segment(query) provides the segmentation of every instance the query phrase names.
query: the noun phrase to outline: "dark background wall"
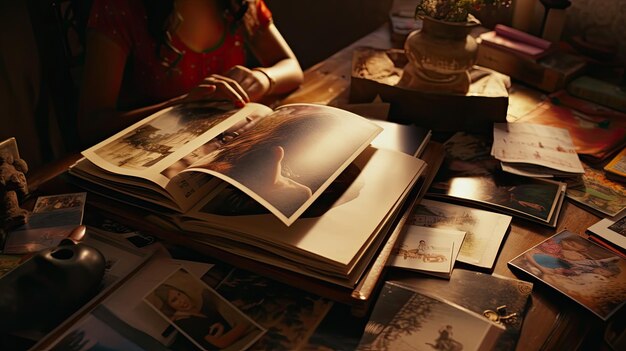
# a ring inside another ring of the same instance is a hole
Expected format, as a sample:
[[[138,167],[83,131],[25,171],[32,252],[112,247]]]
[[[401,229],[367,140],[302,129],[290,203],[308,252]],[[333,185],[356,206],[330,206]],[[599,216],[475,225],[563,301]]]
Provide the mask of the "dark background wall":
[[[274,16],[274,22],[292,48],[303,68],[307,68],[331,55],[342,48],[381,26],[387,19],[393,0],[265,0]]]

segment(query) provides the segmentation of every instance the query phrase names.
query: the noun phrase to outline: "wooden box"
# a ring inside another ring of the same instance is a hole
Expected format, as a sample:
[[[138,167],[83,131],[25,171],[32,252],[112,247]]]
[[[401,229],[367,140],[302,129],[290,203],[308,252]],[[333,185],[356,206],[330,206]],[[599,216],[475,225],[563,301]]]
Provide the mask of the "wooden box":
[[[435,93],[424,91],[411,90],[397,85],[402,76],[404,67],[408,61],[402,49],[378,49],[367,47],[356,48],[353,55],[349,103],[364,103],[371,102],[377,97],[390,104],[389,120],[406,124],[410,122],[437,132],[467,131],[472,132],[490,132],[494,122],[505,122],[508,108],[508,94],[507,87],[508,77],[493,71],[476,66],[471,72],[472,82],[469,92],[464,95]]]

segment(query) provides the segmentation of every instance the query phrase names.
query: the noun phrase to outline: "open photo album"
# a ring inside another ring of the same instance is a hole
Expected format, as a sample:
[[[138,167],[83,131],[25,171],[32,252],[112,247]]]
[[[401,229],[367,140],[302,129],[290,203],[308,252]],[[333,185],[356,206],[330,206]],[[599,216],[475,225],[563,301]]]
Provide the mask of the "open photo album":
[[[338,108],[312,104],[291,104],[272,109],[260,104],[250,103],[240,109],[226,108],[222,105],[180,105],[154,114],[83,152],[84,157],[70,167],[69,172],[74,182],[100,196],[102,206],[128,205],[149,212],[151,221],[180,243],[213,254],[216,249],[242,259],[344,287],[353,288],[370,266],[391,230],[406,201],[425,174],[426,162],[402,151],[375,147],[373,142],[383,128],[363,117]],[[139,222],[148,224],[142,214]]]
[[[218,198],[229,183],[237,189],[239,200],[232,197],[231,201],[242,203],[241,197],[250,198],[271,212],[287,225],[291,224],[370,143],[382,129],[358,115],[328,106],[305,104],[282,106],[274,111],[263,105],[251,103],[238,110],[223,108],[218,105],[179,105],[156,113],[83,152],[84,157],[70,169],[70,173],[141,199],[184,214],[200,201],[209,197]]]

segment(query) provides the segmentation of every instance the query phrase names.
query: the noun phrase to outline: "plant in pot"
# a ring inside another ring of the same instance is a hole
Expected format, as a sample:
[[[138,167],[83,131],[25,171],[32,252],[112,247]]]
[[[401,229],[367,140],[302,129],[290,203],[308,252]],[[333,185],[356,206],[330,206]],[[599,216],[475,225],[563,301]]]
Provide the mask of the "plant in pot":
[[[475,40],[470,34],[471,30],[480,24],[479,20],[474,17],[471,12],[478,11],[486,6],[510,6],[510,0],[421,0],[416,7],[415,16],[422,21],[422,28],[414,31],[408,35],[404,47],[409,63],[405,68],[400,84],[407,88],[429,92],[463,94],[467,93],[471,82],[468,70],[475,64],[478,46]]]

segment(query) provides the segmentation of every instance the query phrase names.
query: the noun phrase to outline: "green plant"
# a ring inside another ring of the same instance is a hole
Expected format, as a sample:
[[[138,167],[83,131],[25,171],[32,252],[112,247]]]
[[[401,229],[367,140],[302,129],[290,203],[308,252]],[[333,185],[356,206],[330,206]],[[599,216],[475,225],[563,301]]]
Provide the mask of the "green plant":
[[[456,22],[463,22],[468,21],[468,15],[473,11],[477,11],[486,6],[503,7],[507,7],[511,5],[511,0],[421,0],[419,4],[417,5],[415,13],[416,16],[426,16],[445,21]]]

